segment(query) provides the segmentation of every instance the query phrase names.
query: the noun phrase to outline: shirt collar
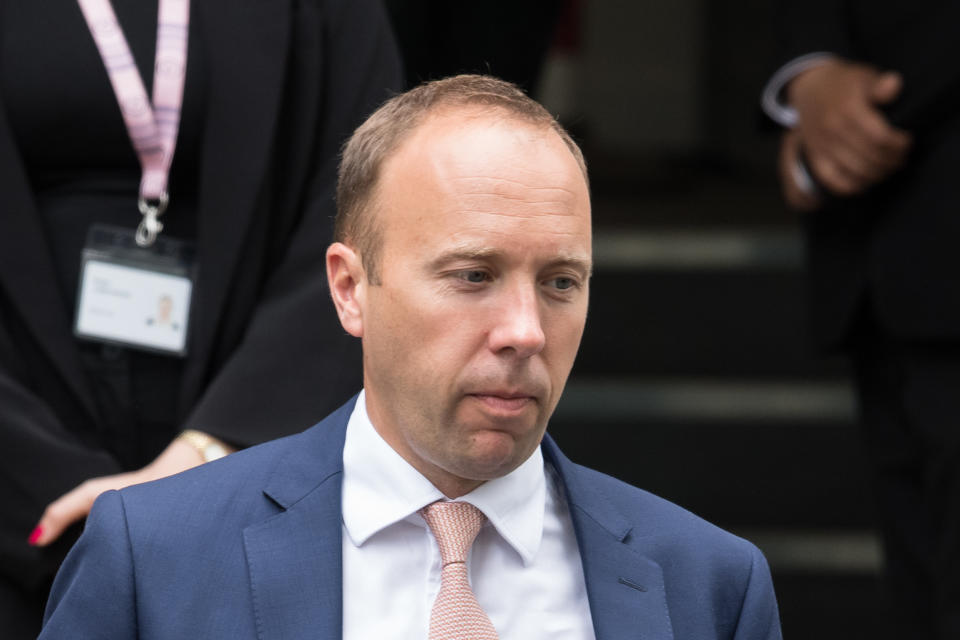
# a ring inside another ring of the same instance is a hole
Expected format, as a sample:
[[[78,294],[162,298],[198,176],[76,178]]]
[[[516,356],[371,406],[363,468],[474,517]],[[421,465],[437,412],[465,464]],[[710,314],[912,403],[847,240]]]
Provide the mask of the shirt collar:
[[[365,392],[361,392],[348,422],[343,454],[344,470],[342,497],[342,516],[347,535],[355,546],[360,546],[378,532],[404,519],[425,526],[417,511],[429,503],[446,498],[437,488],[397,453],[379,434],[373,426],[366,411]],[[546,483],[542,453],[539,445],[532,455],[515,470],[504,476],[487,482],[457,500],[471,503],[482,511],[497,531],[521,557],[525,565],[531,562],[539,548],[542,537],[546,494]]]

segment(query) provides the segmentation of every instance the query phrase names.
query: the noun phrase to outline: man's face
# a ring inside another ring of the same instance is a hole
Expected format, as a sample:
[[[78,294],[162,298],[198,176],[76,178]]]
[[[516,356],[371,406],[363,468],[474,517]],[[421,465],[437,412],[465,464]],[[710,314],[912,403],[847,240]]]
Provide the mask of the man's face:
[[[539,443],[563,389],[578,348],[586,318],[591,257],[590,207],[587,186],[575,159],[556,133],[516,121],[459,109],[430,116],[383,165],[374,205],[382,234],[378,285],[358,277],[354,293],[358,314],[350,333],[362,336],[367,409],[377,431],[401,455],[449,497],[460,496],[486,481],[509,473],[529,457]]]

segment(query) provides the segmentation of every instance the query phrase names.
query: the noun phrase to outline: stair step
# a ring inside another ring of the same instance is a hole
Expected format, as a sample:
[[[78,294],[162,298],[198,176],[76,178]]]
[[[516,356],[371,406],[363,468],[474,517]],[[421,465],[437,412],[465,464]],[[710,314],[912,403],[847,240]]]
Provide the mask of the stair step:
[[[633,227],[607,228],[594,232],[593,249],[596,268],[600,270],[654,270],[658,271],[719,270],[723,271],[753,269],[797,272],[802,268],[803,258],[802,240],[798,230],[785,228],[656,228],[640,229]]]

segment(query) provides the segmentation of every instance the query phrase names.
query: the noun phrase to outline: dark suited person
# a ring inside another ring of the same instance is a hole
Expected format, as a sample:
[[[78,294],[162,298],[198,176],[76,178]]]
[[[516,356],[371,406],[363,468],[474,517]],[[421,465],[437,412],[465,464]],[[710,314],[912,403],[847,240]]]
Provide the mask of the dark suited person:
[[[585,323],[591,265],[590,207],[585,166],[578,147],[548,113],[511,84],[483,76],[460,76],[420,86],[387,102],[353,135],[343,154],[338,191],[337,241],[327,251],[328,282],[342,326],[363,343],[364,391],[305,433],[262,445],[177,476],[103,495],[54,584],[42,638],[143,637],[426,638],[716,638],[754,640],[781,638],[776,605],[767,563],[756,547],[655,496],[570,462],[544,432],[571,370]]]
[[[132,327],[156,343],[183,339],[182,349],[170,351],[78,338],[74,333],[85,244],[93,227],[106,224],[133,233],[141,219],[137,198],[142,172],[106,67],[77,1],[0,2],[0,636],[5,640],[37,637],[51,581],[99,492],[175,473],[217,455],[301,430],[351,397],[360,381],[359,348],[344,334],[326,301],[324,251],[331,238],[337,158],[341,144],[372,109],[400,84],[400,64],[385,13],[376,0],[279,0],[275,2],[193,1],[187,25],[162,31],[185,46],[186,65],[178,132],[169,172],[168,205],[155,249],[171,238],[192,245],[195,268],[189,316],[183,295],[175,298],[170,326],[155,324],[159,291],[144,297]],[[148,93],[162,62],[157,64],[159,6],[184,7],[184,0],[113,1],[117,22],[133,56],[126,71],[137,70]],[[146,289],[127,282],[116,299],[132,299]],[[152,261],[163,253],[137,250]]]
[[[960,157],[960,43],[951,27],[960,21],[960,3],[925,0],[910,2],[852,0],[780,1],[786,64],[774,77],[763,98],[768,112],[790,129],[783,136],[779,164],[785,198],[794,207],[805,212],[814,332],[822,346],[843,349],[852,356],[861,407],[863,436],[877,494],[892,607],[901,622],[900,637],[960,638],[960,411],[960,229],[960,183],[955,176]]]

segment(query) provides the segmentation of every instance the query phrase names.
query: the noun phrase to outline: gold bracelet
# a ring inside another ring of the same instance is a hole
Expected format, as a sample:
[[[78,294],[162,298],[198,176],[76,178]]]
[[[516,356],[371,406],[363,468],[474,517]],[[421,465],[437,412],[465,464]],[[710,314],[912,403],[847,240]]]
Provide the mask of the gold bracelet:
[[[229,453],[223,443],[209,435],[203,432],[195,430],[185,430],[178,435],[177,439],[188,444],[196,450],[206,463],[224,457]]]

